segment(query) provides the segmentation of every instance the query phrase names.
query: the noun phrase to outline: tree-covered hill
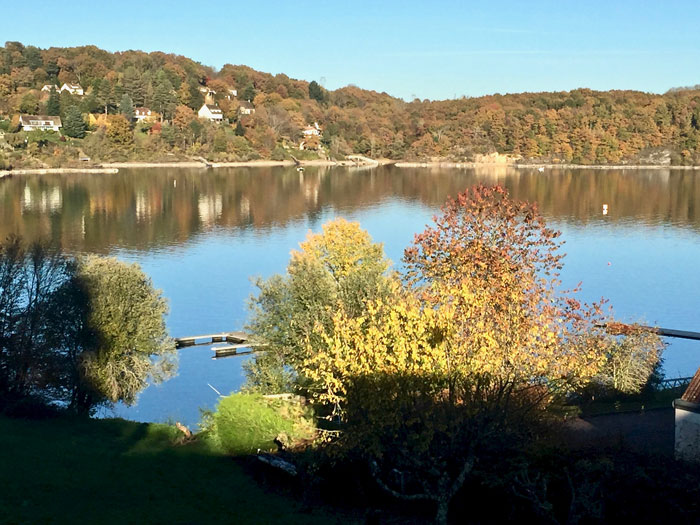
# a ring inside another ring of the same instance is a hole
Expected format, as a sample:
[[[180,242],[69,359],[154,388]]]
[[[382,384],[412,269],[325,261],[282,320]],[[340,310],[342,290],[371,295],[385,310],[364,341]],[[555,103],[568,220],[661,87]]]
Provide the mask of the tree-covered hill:
[[[0,50],[0,115],[5,115],[5,130],[15,131],[11,118],[21,113],[42,113],[56,107],[64,119],[73,105],[85,116],[107,114],[106,118],[88,121],[92,129],[109,128],[110,115],[129,114],[128,108],[146,106],[159,114],[157,126],[136,129],[133,139],[128,132],[113,131],[102,143],[94,139],[85,146],[95,159],[109,160],[119,150],[118,158],[145,158],[159,152],[172,152],[223,160],[246,160],[256,158],[282,158],[304,141],[306,150],[336,158],[352,153],[406,160],[430,159],[473,160],[475,155],[495,152],[543,161],[587,164],[667,162],[674,164],[700,164],[700,91],[699,87],[674,89],[662,95],[631,91],[594,91],[582,88],[569,92],[507,94],[439,101],[407,101],[351,85],[329,92],[316,83],[263,73],[246,66],[226,64],[219,71],[182,56],[157,52],[128,51],[111,53],[92,46],[41,49],[9,41]],[[206,100],[218,104],[225,118],[225,125],[217,127],[198,121],[196,112]],[[44,85],[80,84],[85,90],[84,96],[40,91]],[[304,135],[303,130],[317,121],[322,129],[321,137]],[[239,110],[250,102],[255,109],[251,115]]]

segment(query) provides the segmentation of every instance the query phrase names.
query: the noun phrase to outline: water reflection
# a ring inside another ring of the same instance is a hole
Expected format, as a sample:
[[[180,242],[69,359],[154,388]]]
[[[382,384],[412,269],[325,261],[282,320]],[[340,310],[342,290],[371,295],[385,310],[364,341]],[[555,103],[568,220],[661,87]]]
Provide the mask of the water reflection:
[[[478,182],[501,183],[518,199],[536,201],[545,215],[563,222],[586,225],[592,221],[632,221],[639,224],[657,225],[665,223],[698,229],[700,219],[695,204],[700,196],[698,177],[694,172],[665,170],[631,171],[550,170],[541,175],[534,170],[517,170],[510,168],[484,168],[479,170],[441,169],[402,169],[386,167],[372,170],[312,169],[299,173],[292,169],[274,168],[238,169],[209,171],[172,169],[150,170],[123,170],[119,175],[48,175],[37,177],[17,177],[0,183],[0,237],[14,231],[30,239],[47,237],[74,251],[105,252],[116,246],[138,250],[149,250],[160,245],[186,242],[191,236],[216,228],[266,228],[282,225],[305,216],[313,217],[326,207],[350,211],[376,205],[390,198],[414,201],[430,207],[438,207],[446,198]],[[602,212],[603,203],[608,205],[606,216]]]
[[[249,277],[284,271],[291,250],[297,247],[309,228],[318,230],[322,223],[338,214],[360,222],[373,238],[384,243],[389,258],[400,262],[403,250],[445,200],[477,182],[501,183],[518,199],[536,202],[555,228],[562,229],[567,255],[562,277],[568,288],[583,280],[582,300],[591,301],[607,296],[622,319],[639,319],[670,328],[700,330],[695,312],[700,308],[700,280],[695,261],[700,260],[700,218],[694,204],[700,202],[700,190],[695,172],[666,170],[632,171],[548,170],[544,173],[506,168],[464,169],[403,169],[389,167],[374,169],[308,169],[302,174],[293,169],[184,170],[180,169],[126,170],[116,175],[31,176],[0,180],[0,237],[16,232],[28,239],[51,238],[69,251],[107,253],[141,264],[170,302],[169,328],[173,337],[241,329],[247,316],[245,300],[253,290]],[[139,420],[177,419],[194,426],[199,418],[199,406],[212,407],[217,399],[208,383],[225,393],[241,387],[241,360],[235,359],[212,362],[207,349],[182,351],[179,376],[159,387],[148,387],[135,408],[119,407],[118,414]],[[700,344],[679,341],[668,350],[665,366],[670,376],[691,375],[700,363]]]

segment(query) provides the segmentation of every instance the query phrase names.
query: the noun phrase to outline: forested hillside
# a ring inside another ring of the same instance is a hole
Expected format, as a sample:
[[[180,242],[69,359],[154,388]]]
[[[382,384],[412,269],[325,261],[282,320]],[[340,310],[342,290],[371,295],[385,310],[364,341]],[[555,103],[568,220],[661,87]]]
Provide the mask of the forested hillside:
[[[676,89],[662,95],[630,91],[599,92],[581,88],[570,92],[509,94],[441,101],[407,101],[351,85],[331,92],[313,82],[259,72],[245,66],[227,64],[218,70],[178,55],[132,51],[110,53],[93,46],[42,49],[9,41],[0,50],[0,130],[6,131],[0,161],[11,164],[33,156],[50,165],[68,162],[83,152],[98,161],[151,159],[173,154],[180,158],[199,156],[218,161],[297,156],[341,158],[352,153],[403,160],[474,160],[474,155],[495,152],[541,161],[587,164],[669,162],[673,164],[700,164],[700,88]],[[20,132],[19,114],[60,114],[66,141],[44,133],[27,136]],[[224,116],[223,123],[203,121],[196,116],[205,101],[219,106]],[[78,84],[85,90],[83,96],[42,90],[43,86]],[[151,108],[156,118],[134,124],[133,108]],[[321,136],[303,133],[318,122]],[[305,152],[298,152],[303,141]]]

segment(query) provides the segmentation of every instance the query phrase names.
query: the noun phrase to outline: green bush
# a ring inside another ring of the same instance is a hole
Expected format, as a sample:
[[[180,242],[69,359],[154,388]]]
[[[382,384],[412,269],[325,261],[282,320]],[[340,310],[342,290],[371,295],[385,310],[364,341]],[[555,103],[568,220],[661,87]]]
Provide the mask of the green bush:
[[[268,399],[259,394],[246,394],[236,393],[221,399],[209,422],[209,431],[212,438],[224,452],[234,455],[254,454],[258,449],[267,451],[276,449],[274,439],[283,433],[291,440],[309,437],[313,434],[312,425],[307,418],[304,407],[298,402],[279,399]]]
[[[282,161],[286,159],[287,159],[287,153],[285,149],[281,146],[278,145],[272,152],[271,155],[271,159],[275,161]]]

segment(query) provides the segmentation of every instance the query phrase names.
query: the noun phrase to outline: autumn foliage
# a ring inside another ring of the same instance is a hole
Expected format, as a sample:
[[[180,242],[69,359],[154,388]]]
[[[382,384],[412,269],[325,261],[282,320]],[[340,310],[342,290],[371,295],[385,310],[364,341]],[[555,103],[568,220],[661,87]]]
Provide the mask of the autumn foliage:
[[[530,440],[553,402],[592,383],[639,390],[659,357],[658,337],[619,341],[601,330],[604,317],[600,304],[585,306],[574,298],[575,291],[561,291],[559,276],[563,256],[558,232],[548,227],[534,204],[513,201],[502,187],[477,186],[448,201],[430,227],[417,236],[404,255],[404,274],[390,273],[381,251],[357,225],[340,220],[325,225],[323,234],[311,234],[292,257],[287,274],[259,284],[262,293],[255,299],[252,329],[272,343],[268,353],[288,376],[291,387],[316,401],[321,413],[342,421],[346,431],[339,443],[367,461],[377,484],[398,498],[431,501],[437,506],[437,522],[446,522],[450,501],[471,475],[478,457]],[[259,358],[249,370],[253,378],[266,376],[266,358]],[[397,468],[411,489],[390,487],[389,479]]]
[[[40,91],[45,84],[79,83],[87,90],[83,98],[62,93],[60,103],[62,118],[71,105],[79,106],[82,113],[117,113],[120,93],[128,95],[135,105],[152,109],[167,121],[176,121],[171,139],[136,142],[132,155],[149,157],[155,151],[186,148],[199,155],[206,154],[241,160],[260,155],[268,157],[278,144],[298,148],[304,127],[317,121],[323,130],[320,140],[326,155],[336,158],[352,153],[406,160],[430,159],[475,160],[479,154],[499,153],[526,160],[582,164],[619,163],[657,163],[664,160],[674,164],[697,164],[700,160],[700,89],[690,88],[673,90],[663,95],[631,91],[596,91],[581,88],[567,92],[507,94],[439,101],[415,100],[409,102],[352,85],[328,92],[317,85],[282,74],[270,75],[245,66],[226,64],[218,71],[178,55],[132,51],[112,53],[90,46],[42,49],[9,41],[0,50],[0,116],[9,117],[18,112],[46,111],[48,93]],[[231,142],[231,151],[216,151],[213,147],[213,132],[191,133],[181,123],[192,115],[183,115],[182,106],[197,111],[205,101],[200,89],[207,87],[226,118],[239,125],[241,140]],[[240,104],[249,101],[256,107],[253,115],[239,115]]]

